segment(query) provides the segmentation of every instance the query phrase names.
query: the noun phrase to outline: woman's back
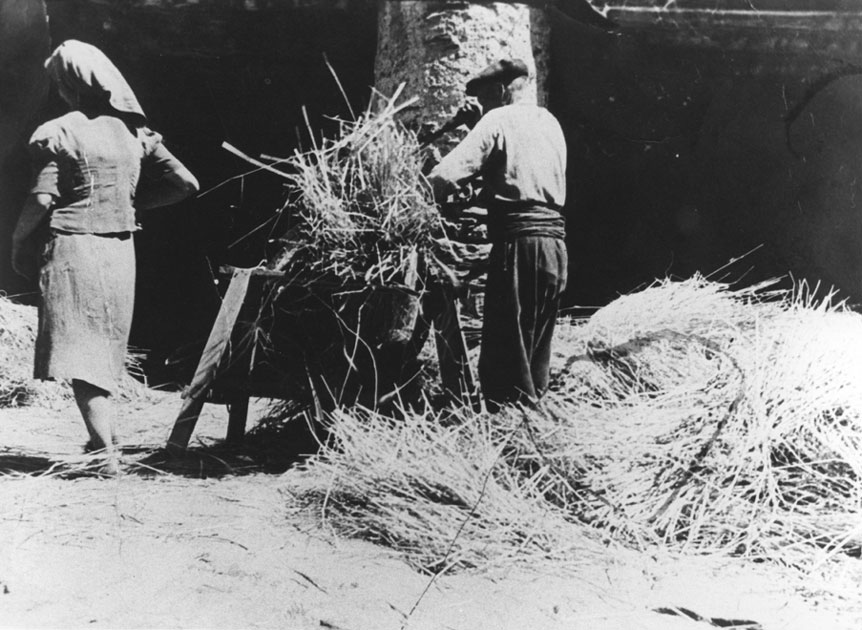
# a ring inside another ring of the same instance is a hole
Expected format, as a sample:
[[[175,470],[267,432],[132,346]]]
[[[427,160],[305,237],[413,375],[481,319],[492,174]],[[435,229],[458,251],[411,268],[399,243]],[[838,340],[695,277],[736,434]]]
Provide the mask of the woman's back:
[[[135,192],[140,175],[142,160],[148,155],[159,140],[158,135],[145,129],[134,130],[118,117],[107,115],[89,116],[80,111],[74,111],[41,125],[31,138],[31,146],[38,175],[34,191],[53,194],[57,200],[51,218],[51,228],[76,233],[111,233],[137,230],[133,204]]]

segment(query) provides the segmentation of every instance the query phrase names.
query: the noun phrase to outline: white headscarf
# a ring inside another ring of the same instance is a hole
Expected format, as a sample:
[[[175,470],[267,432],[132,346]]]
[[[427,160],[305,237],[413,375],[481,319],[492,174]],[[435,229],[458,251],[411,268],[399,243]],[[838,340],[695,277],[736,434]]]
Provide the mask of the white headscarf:
[[[57,47],[44,64],[54,83],[74,93],[104,98],[106,96],[111,107],[121,113],[135,114],[146,120],[146,117],[134,93],[120,72],[104,53],[94,46],[75,40],[66,40]]]

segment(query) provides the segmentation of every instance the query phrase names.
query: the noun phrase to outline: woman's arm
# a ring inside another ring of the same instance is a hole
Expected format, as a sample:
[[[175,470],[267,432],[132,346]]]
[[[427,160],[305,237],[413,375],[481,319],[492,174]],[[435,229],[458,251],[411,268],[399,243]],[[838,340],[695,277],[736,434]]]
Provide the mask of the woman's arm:
[[[38,267],[38,262],[35,249],[35,243],[31,242],[31,238],[44,219],[50,212],[54,199],[53,195],[45,193],[33,193],[28,196],[12,236],[12,265],[15,272],[26,277],[33,277]]]
[[[143,210],[165,206],[180,202],[199,191],[199,185],[197,180],[191,172],[180,164],[179,167],[166,172],[157,180],[144,180],[135,197],[135,208]]]
[[[161,136],[152,132],[147,133],[153,138],[157,138],[142,164],[141,178],[135,196],[135,207],[139,210],[143,210],[165,206],[177,203],[193,195],[199,191],[199,184],[195,176],[161,143]]]
[[[13,233],[13,241],[22,242],[31,236],[39,226],[44,218],[49,213],[53,203],[53,196],[46,193],[34,193],[29,195],[26,201]]]

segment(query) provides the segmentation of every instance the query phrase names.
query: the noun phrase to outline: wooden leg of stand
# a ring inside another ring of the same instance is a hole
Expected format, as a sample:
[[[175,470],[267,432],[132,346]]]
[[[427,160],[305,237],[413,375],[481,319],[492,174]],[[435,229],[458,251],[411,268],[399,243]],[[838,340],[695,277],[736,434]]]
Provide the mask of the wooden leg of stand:
[[[206,395],[231,336],[232,331],[247,293],[251,269],[236,269],[234,273],[199,362],[192,382],[184,396],[183,406],[175,422],[167,447],[169,451],[183,451],[188,444],[203,406]]]
[[[435,330],[435,338],[439,361],[442,385],[455,399],[464,400],[472,399],[475,391],[475,382],[471,367],[469,363],[466,344],[460,324],[460,314],[457,299],[450,295],[442,295],[442,300],[439,304],[440,308],[433,321]]]
[[[238,445],[242,443],[244,438],[248,412],[249,404],[249,394],[242,393],[233,396],[229,405],[229,423],[226,438],[226,442],[231,445]]]
[[[173,454],[178,454],[185,450],[187,446],[204,404],[205,396],[201,395],[196,397],[190,397],[185,399],[174,425],[173,429],[168,441],[167,450]]]

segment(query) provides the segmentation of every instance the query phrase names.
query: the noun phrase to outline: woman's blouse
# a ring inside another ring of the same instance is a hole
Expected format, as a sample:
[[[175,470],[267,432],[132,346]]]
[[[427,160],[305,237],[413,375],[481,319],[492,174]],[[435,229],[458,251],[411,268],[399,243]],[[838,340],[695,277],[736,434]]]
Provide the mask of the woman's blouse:
[[[50,220],[50,228],[67,232],[103,234],[138,230],[133,203],[140,176],[157,179],[182,167],[179,161],[163,146],[161,136],[145,127],[134,129],[117,117],[106,115],[91,118],[78,110],[42,124],[31,137],[30,148],[36,176],[30,193],[48,193],[55,198]]]

